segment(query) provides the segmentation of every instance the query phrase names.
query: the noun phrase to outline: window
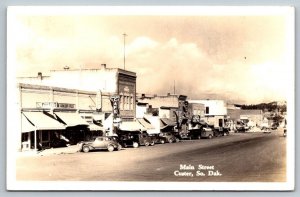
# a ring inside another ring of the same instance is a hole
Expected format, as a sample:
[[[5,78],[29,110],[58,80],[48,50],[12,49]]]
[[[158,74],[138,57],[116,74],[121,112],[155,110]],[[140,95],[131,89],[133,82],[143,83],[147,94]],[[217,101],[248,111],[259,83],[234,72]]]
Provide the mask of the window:
[[[209,107],[206,107],[206,109],[205,113],[208,114],[209,114]]]

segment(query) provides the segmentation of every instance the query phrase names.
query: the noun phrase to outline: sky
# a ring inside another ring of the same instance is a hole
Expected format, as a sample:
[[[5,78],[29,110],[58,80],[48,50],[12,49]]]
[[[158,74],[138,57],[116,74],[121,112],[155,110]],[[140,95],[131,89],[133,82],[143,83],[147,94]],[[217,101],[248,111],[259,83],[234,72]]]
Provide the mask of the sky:
[[[36,76],[38,72],[43,72],[46,76],[52,69],[62,69],[65,65],[71,68],[98,68],[103,63],[112,68],[123,68],[124,48],[124,40],[123,33],[127,34],[125,41],[126,70],[134,71],[137,75],[137,93],[160,94],[174,93],[174,83],[175,85],[175,93],[187,95],[190,99],[224,99],[230,102],[246,104],[286,100],[290,90],[285,83],[292,79],[290,69],[290,45],[287,44],[288,33],[286,18],[281,15],[264,15],[260,16],[238,15],[229,16],[209,15],[175,15],[170,16],[160,15],[140,15],[136,16],[122,15],[84,15],[80,14],[68,15],[25,15],[19,14],[12,26],[14,44],[15,64],[17,71],[17,76]]]

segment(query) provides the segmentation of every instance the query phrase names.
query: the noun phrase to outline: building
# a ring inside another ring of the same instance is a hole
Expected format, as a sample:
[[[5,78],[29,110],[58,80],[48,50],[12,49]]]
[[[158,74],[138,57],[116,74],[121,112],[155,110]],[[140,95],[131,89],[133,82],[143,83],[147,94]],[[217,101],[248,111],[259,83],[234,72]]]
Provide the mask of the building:
[[[174,113],[175,112],[177,111],[181,102],[181,101],[185,101],[187,98],[187,96],[183,95],[172,94],[168,93],[167,95],[152,95],[140,94],[137,96],[138,104],[137,102],[138,109],[137,113],[141,116],[143,112],[147,114],[151,113],[160,117],[161,118],[166,118],[170,119],[175,122],[176,121],[176,117]]]
[[[19,83],[17,86],[18,104],[17,102],[18,109],[16,118],[16,122],[18,126],[18,131],[16,131],[18,142],[17,149],[22,150],[37,149],[39,145],[45,148],[60,146],[53,140],[63,138],[71,144],[75,144],[94,135],[103,135],[105,130],[109,130],[112,124],[111,117],[111,107],[102,104],[105,103],[110,103],[110,95],[100,94],[95,91],[87,91],[72,89],[57,87],[37,85]],[[97,111],[97,106],[102,106],[103,110],[108,112],[101,112]]]
[[[223,100],[188,100],[189,104],[203,104],[205,108],[204,118],[202,118],[203,120],[209,124],[214,126],[216,128],[221,128],[225,126],[225,121],[227,117],[227,106],[225,101]]]
[[[135,119],[136,105],[136,73],[129,71],[117,68],[107,68],[105,64],[102,64],[100,68],[94,69],[70,69],[68,66],[61,70],[51,70],[49,76],[45,76],[41,73],[34,77],[18,77],[18,82],[22,83],[38,85],[42,85],[52,87],[56,87],[79,90],[86,91],[91,91],[96,92],[100,96],[96,97],[102,101],[100,102],[97,100],[94,102],[97,103],[96,108],[99,111],[105,111],[109,108],[111,108],[109,100],[101,100],[101,95],[120,95],[120,101],[119,105],[120,111],[120,115],[123,121],[130,120],[128,121]]]
[[[251,126],[260,126],[263,122],[263,114],[262,110],[240,110],[240,119],[242,120],[246,120],[252,124]]]

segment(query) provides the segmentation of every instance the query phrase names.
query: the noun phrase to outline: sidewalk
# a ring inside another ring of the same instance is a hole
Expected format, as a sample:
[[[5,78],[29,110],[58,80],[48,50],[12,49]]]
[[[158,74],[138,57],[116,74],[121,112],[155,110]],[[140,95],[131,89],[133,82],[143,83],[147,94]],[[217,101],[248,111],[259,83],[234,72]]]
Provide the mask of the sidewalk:
[[[67,147],[53,148],[47,149],[40,151],[36,151],[32,150],[28,151],[18,152],[18,156],[37,156],[48,156],[52,155],[69,154],[73,154],[77,152],[79,152],[79,146],[75,145],[72,145]]]

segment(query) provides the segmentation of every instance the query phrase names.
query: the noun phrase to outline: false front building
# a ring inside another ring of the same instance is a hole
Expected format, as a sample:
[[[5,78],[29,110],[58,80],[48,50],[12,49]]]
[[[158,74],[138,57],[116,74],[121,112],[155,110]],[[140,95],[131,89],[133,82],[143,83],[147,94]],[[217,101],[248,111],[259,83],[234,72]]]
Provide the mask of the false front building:
[[[94,69],[70,69],[68,66],[61,70],[51,70],[49,76],[43,76],[42,73],[38,73],[38,75],[34,77],[19,77],[18,81],[22,83],[38,85],[43,85],[53,87],[57,87],[80,90],[87,91],[93,91],[97,92],[99,100],[95,101],[97,111],[113,111],[109,100],[105,100],[101,99],[101,95],[120,95],[120,101],[119,105],[120,109],[120,116],[123,121],[130,120],[128,121],[135,119],[136,103],[136,73],[129,71],[117,68],[107,68],[105,64],[102,64],[100,68]]]

